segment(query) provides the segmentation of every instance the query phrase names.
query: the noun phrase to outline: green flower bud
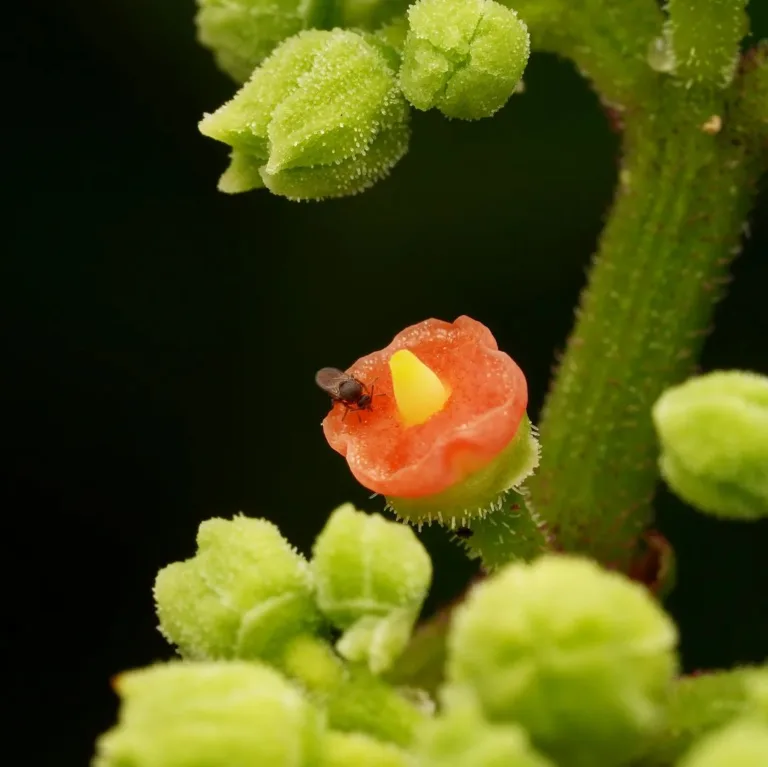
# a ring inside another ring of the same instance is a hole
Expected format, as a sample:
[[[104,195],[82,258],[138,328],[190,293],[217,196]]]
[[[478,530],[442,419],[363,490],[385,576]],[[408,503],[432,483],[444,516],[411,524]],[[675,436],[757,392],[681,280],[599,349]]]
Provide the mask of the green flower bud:
[[[447,713],[423,726],[414,748],[419,767],[532,767],[553,767],[551,762],[534,751],[530,746],[528,736],[522,728],[513,724],[490,724],[481,717],[473,705],[451,705]]]
[[[409,136],[408,107],[399,90],[391,54],[380,41],[340,29],[331,31],[307,30],[287,40],[269,56],[232,100],[200,122],[201,133],[231,146],[236,152],[218,187],[223,191],[238,192],[264,185],[274,193],[296,200],[346,196],[361,192],[383,177],[406,152]]]
[[[593,562],[573,557],[549,555],[528,564],[511,564],[478,586],[456,612],[448,641],[447,679],[454,688],[476,696],[486,716],[493,721],[513,721],[525,726],[535,745],[564,767],[616,763],[634,755],[644,739],[660,725],[664,707],[677,667],[674,649],[677,637],[675,626],[643,587],[618,574],[602,570]]]
[[[194,558],[169,565],[158,573],[155,585],[155,598],[161,633],[188,658],[278,658],[291,639],[315,631],[320,619],[314,603],[314,588],[309,565],[288,543],[273,524],[265,520],[237,516],[233,520],[211,519],[201,524],[197,535],[198,553]]]
[[[503,106],[514,92],[526,65],[530,51],[530,42],[527,28],[514,11],[492,0],[419,0],[408,10],[409,28],[400,76],[403,92],[412,105],[421,110],[437,107],[445,116],[473,120],[491,116]]]
[[[334,511],[316,541],[313,550],[312,566],[317,587],[317,603],[322,612],[334,626],[345,632],[337,644],[338,651],[350,661],[365,662],[375,674],[387,669],[405,648],[431,582],[432,569],[430,557],[412,530],[404,525],[384,519],[381,515],[357,512],[351,504],[345,504]]]
[[[326,736],[324,745],[323,757],[319,767],[412,767],[405,752],[398,747],[380,741],[360,733],[343,733],[330,731]]]
[[[679,767],[764,767],[768,762],[768,726],[758,722],[743,721],[731,725],[699,741],[679,763]]]
[[[306,28],[315,25],[322,20],[323,8],[329,4],[322,0],[229,0],[197,0],[198,10],[196,21],[199,42],[212,51],[219,67],[239,83],[246,81],[256,67],[279,43]]]
[[[665,480],[681,498],[702,511],[718,516],[742,519],[755,519],[768,514],[768,378],[747,372],[730,371],[713,373],[695,378],[665,392],[653,407],[653,418],[662,448],[660,467]]]
[[[322,750],[323,716],[286,680],[273,670],[258,664],[241,662],[199,663],[173,662],[123,674],[115,682],[122,701],[118,724],[99,739],[93,767],[244,767],[252,765],[296,767],[316,765]]]

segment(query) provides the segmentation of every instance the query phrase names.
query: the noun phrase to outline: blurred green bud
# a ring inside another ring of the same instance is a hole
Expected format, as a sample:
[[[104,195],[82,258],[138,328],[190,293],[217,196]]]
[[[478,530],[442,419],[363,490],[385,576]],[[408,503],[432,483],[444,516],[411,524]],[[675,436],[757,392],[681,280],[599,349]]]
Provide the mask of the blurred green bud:
[[[397,58],[380,40],[336,28],[332,31],[308,30],[288,39],[269,56],[232,100],[200,122],[201,133],[231,146],[234,150],[229,169],[224,174],[218,187],[224,192],[241,192],[264,185],[274,193],[294,200],[338,197],[359,193],[386,175],[407,150],[409,135],[409,108],[399,90],[393,63]]]
[[[552,763],[531,748],[527,734],[518,724],[491,724],[484,720],[473,705],[454,705],[448,706],[448,712],[421,727],[414,750],[419,767],[533,767],[553,767]]]
[[[173,662],[123,674],[117,678],[115,686],[122,699],[118,724],[99,739],[93,767],[246,767],[253,765],[295,767],[316,765],[321,753],[324,727],[322,715],[286,680],[273,670],[255,663],[235,662],[201,663]]]
[[[753,671],[749,676],[746,683],[750,703],[758,716],[760,716],[768,725],[768,667],[764,667],[760,669]]]
[[[415,730],[425,715],[423,701],[414,702],[413,690],[403,693],[370,672],[364,667],[345,663],[326,642],[318,638],[302,637],[293,641],[283,656],[281,666],[285,673],[298,682],[316,704],[326,711],[329,727],[345,732],[363,732],[379,740],[406,746],[411,742]]]
[[[768,514],[768,378],[748,372],[729,371],[712,373],[692,379],[665,392],[654,405],[653,418],[661,445],[660,469],[662,474],[676,494],[699,510],[721,517],[753,520]]]
[[[431,583],[432,569],[430,557],[411,528],[399,523],[390,521],[379,515],[356,511],[352,504],[344,504],[333,512],[314,544],[312,566],[317,589],[317,603],[321,611],[335,627],[345,632],[337,644],[338,651],[349,660],[366,663],[374,674],[386,670],[405,648]]]
[[[643,587],[616,573],[601,570],[594,562],[574,557],[548,555],[527,564],[510,564],[475,588],[456,613],[448,641],[447,678],[453,687],[476,695],[485,715],[492,721],[514,721],[526,728],[536,746],[563,766],[613,764],[633,756],[643,741],[661,725],[663,704],[669,694],[677,666],[674,649],[677,637],[675,626]]]
[[[335,13],[333,17],[333,25],[346,28],[355,28],[369,30],[374,30],[398,16],[404,14],[410,4],[409,0],[335,0]]]
[[[315,606],[313,581],[308,562],[290,546],[274,525],[265,520],[237,516],[233,520],[211,519],[200,524],[197,538],[198,552],[194,558],[169,565],[157,574],[154,592],[161,633],[188,658],[255,658],[276,659],[291,639],[315,631],[321,619]]]
[[[318,767],[413,767],[405,752],[396,746],[389,744],[360,733],[345,733],[329,731],[325,739],[322,759]]]
[[[720,729],[734,720],[751,714],[755,707],[749,696],[749,686],[757,673],[752,667],[742,667],[727,671],[711,672],[680,678],[675,682],[670,699],[663,730],[649,742],[647,751],[637,763],[654,767],[676,764],[678,759],[697,741],[707,734]]]
[[[414,703],[412,695],[394,688],[380,677],[374,675],[361,666],[349,666],[340,684],[334,689],[317,694],[318,703],[323,705],[328,717],[329,726],[337,730],[348,732],[363,732],[383,741],[406,747],[410,745],[416,733],[428,716],[422,705]]]
[[[530,42],[527,28],[514,11],[492,0],[418,0],[408,11],[409,28],[400,75],[401,86],[406,97],[417,109],[426,110],[436,106],[445,116],[473,120],[491,116],[503,106],[514,92],[527,63],[530,51]]]
[[[239,83],[245,82],[260,63],[282,42],[303,30],[312,28],[329,29],[334,27],[357,28],[372,31],[399,14],[403,14],[408,6],[407,0],[197,0],[198,10],[196,21],[199,42],[212,52],[219,67]]]
[[[691,749],[679,763],[679,767],[764,767],[768,762],[768,726],[758,722],[740,721],[702,739]]]
[[[323,0],[231,0],[197,0],[198,10],[196,21],[199,42],[212,51],[219,67],[236,81],[242,83],[248,79],[257,65],[282,41],[321,20],[323,7],[329,4]]]

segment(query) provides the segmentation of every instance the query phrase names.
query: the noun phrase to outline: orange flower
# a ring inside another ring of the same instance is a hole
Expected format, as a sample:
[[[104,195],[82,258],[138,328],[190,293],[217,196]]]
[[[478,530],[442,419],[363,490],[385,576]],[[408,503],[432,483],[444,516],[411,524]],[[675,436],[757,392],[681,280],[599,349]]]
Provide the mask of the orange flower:
[[[359,359],[347,372],[372,391],[371,408],[347,414],[345,405],[337,402],[323,422],[324,433],[331,447],[345,457],[354,476],[366,487],[385,496],[397,514],[420,522],[445,513],[456,518],[481,515],[507,490],[517,485],[537,465],[538,453],[525,412],[527,401],[527,383],[521,370],[508,355],[500,351],[490,331],[480,323],[464,315],[451,323],[432,318],[401,331],[386,348]]]

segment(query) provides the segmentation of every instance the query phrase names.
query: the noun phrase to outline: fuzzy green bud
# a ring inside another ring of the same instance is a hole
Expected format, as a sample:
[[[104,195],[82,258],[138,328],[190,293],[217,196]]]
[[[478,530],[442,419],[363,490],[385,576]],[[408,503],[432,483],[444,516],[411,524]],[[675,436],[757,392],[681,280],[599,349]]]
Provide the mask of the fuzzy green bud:
[[[421,727],[414,749],[419,767],[464,767],[468,765],[475,767],[553,767],[551,762],[534,751],[524,730],[516,724],[490,724],[481,717],[474,705],[450,705],[448,712]]]
[[[211,519],[201,524],[197,535],[198,553],[192,559],[171,564],[158,573],[154,591],[161,632],[187,658],[252,658],[276,659],[293,638],[314,632],[320,620],[314,602],[314,587],[309,564],[282,536],[277,528],[268,521],[237,516],[233,520]]]
[[[666,391],[654,405],[653,416],[662,451],[660,462],[661,473],[678,496],[700,510],[721,517],[743,519],[754,519],[768,515],[768,378],[747,372],[730,371],[713,373],[695,378]]]
[[[317,764],[321,753],[324,728],[322,715],[285,679],[273,670],[256,663],[234,662],[199,663],[173,662],[123,674],[116,681],[115,686],[122,699],[118,724],[99,739],[94,767],[245,767],[252,765],[269,765],[273,767],[309,767]]]
[[[334,511],[316,541],[313,550],[312,567],[317,588],[317,603],[322,613],[337,628],[345,632],[337,644],[338,651],[350,661],[365,662],[375,674],[387,669],[405,648],[431,582],[432,570],[430,557],[411,528],[378,515],[356,511],[352,504],[345,504]]]
[[[768,726],[758,722],[740,721],[704,738],[695,745],[679,763],[679,767],[764,767],[768,762]]]
[[[274,193],[294,200],[338,197],[359,193],[386,175],[407,150],[409,109],[397,86],[394,54],[376,39],[340,29],[329,31],[309,30],[292,37],[276,48],[232,99],[213,114],[206,115],[199,126],[202,133],[234,148],[231,164],[219,183],[220,190],[235,193],[264,185]]]
[[[408,11],[409,28],[400,76],[403,92],[412,105],[423,111],[435,107],[448,117],[473,120],[491,116],[503,106],[515,91],[527,63],[530,51],[530,42],[527,28],[514,11],[492,0],[418,0]]]
[[[474,588],[466,602],[456,611],[448,642],[448,680],[455,689],[476,695],[485,715],[494,722],[514,721],[526,728],[536,746],[564,767],[614,763],[633,756],[646,737],[657,730],[677,666],[674,650],[677,638],[675,626],[643,587],[616,573],[601,570],[595,563],[581,558],[549,555],[528,564],[511,564]]]

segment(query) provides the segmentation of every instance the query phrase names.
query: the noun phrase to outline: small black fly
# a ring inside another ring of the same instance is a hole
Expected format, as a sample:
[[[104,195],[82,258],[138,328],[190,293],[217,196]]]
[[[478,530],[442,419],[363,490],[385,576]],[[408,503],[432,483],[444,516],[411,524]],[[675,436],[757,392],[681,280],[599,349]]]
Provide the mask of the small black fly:
[[[373,394],[373,386],[369,389],[367,385],[348,373],[332,367],[326,367],[321,369],[316,373],[315,380],[318,386],[330,396],[334,401],[343,404],[347,410],[359,411],[372,409]]]

